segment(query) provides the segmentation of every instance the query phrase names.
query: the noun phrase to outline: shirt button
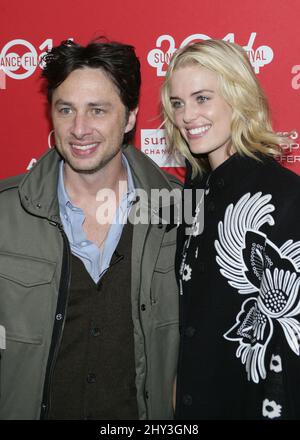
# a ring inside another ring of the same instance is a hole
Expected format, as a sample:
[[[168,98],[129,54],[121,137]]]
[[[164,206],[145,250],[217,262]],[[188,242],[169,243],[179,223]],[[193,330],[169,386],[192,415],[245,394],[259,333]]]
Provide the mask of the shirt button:
[[[57,319],[55,320],[59,320],[58,321],[62,319],[63,315],[62,317],[62,314],[57,314],[55,318]]]
[[[87,382],[90,383],[95,383],[96,381],[96,375],[92,373],[89,373],[87,376]]]
[[[79,244],[83,247],[86,246],[88,243],[85,241],[83,241]]]
[[[100,329],[97,327],[95,327],[91,329],[91,335],[94,337],[96,337],[100,335]]]
[[[192,396],[188,394],[187,394],[183,396],[183,400],[182,401],[185,406],[191,406],[193,402]]]
[[[146,305],[144,304],[141,305],[141,310],[144,311],[146,310]]]
[[[185,336],[190,338],[193,337],[196,332],[196,329],[193,327],[190,326],[186,328],[184,334],[185,332]]]

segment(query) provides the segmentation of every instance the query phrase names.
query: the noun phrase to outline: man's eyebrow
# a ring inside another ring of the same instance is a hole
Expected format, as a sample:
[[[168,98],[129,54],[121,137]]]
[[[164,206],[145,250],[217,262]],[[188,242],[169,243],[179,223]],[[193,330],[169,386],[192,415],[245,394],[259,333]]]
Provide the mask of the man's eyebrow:
[[[91,102],[87,103],[87,106],[90,107],[94,107],[103,106],[107,107],[111,106],[111,103],[104,101],[98,101],[96,102]],[[54,102],[54,106],[60,105],[73,106],[73,103],[70,102],[60,98]]]
[[[111,106],[111,103],[106,101],[99,101],[97,102],[89,102],[87,105],[90,107],[103,106],[107,107]]]
[[[55,105],[53,106],[61,105],[72,106],[72,103],[64,100],[60,98],[58,99],[56,101],[55,100],[53,104]]]

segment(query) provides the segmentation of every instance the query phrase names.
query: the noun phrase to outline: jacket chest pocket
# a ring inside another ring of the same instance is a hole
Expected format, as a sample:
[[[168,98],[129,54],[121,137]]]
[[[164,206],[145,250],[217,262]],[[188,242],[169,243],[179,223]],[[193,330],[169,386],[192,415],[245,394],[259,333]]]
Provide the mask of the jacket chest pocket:
[[[53,279],[56,267],[56,263],[42,259],[12,253],[0,252],[0,325],[5,327],[7,341],[11,341],[35,344],[41,344],[43,340],[44,327],[47,320],[46,316],[47,311],[50,307],[50,294],[51,290],[50,285]]]
[[[166,243],[162,246],[154,269],[151,290],[151,300],[153,311],[155,310],[157,325],[174,322],[178,322],[178,288],[175,275],[175,259],[176,241]]]

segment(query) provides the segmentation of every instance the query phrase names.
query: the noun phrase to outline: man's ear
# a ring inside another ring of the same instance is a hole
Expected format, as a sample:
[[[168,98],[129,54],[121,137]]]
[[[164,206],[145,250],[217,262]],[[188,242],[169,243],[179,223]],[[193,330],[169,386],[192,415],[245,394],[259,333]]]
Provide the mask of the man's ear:
[[[127,133],[131,131],[134,127],[136,123],[136,119],[139,108],[137,106],[136,108],[130,111],[129,112],[128,119],[127,123],[125,127],[125,133]]]

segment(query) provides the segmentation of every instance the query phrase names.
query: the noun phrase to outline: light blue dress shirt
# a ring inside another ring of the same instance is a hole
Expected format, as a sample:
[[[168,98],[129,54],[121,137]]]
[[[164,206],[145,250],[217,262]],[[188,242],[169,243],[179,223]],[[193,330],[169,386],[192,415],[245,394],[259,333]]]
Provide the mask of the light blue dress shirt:
[[[122,161],[127,171],[127,191],[123,196],[115,215],[114,220],[110,226],[108,233],[104,242],[100,248],[95,244],[89,240],[87,238],[83,228],[85,217],[83,210],[73,205],[67,193],[64,183],[64,161],[61,161],[59,169],[58,190],[58,197],[61,221],[70,244],[71,252],[76,256],[81,259],[92,279],[97,283],[110,265],[111,258],[119,242],[123,229],[123,227],[126,222],[135,197],[135,190],[131,171],[127,160],[123,153]]]

